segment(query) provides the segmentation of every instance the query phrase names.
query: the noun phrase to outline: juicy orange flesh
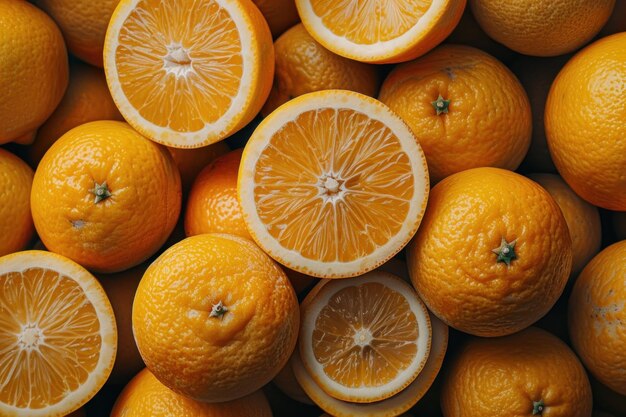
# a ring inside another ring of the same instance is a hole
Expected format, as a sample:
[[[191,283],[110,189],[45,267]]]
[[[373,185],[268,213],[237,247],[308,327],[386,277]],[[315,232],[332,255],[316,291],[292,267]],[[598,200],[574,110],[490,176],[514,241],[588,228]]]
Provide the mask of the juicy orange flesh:
[[[40,268],[32,268],[21,272],[13,272],[0,275],[0,402],[19,408],[39,409],[57,403],[81,386],[98,363],[101,344],[100,327],[94,306],[89,302],[79,285],[73,280],[54,271]]]
[[[124,23],[119,34],[119,45],[115,53],[121,87],[130,102],[143,118],[161,127],[168,127],[176,131],[185,132],[197,131],[219,119],[230,107],[239,89],[243,69],[242,50],[238,31],[228,12],[215,1],[167,0],[141,0]]]
[[[354,110],[344,109],[322,109],[303,113],[282,127],[272,138],[257,161],[255,177],[255,200],[260,217],[271,235],[285,248],[297,251],[307,258],[329,262],[335,261],[346,262],[361,258],[373,252],[398,233],[406,217],[414,191],[414,183],[409,158],[403,150],[397,137],[382,123]],[[335,194],[325,192],[330,189],[323,186],[329,173],[344,189]]]
[[[331,30],[335,35],[344,37],[354,43],[361,44],[372,44],[382,41],[388,41],[404,34],[415,25],[431,6],[432,0],[310,0],[314,13],[322,19],[324,26]]]
[[[321,364],[326,375],[336,382],[351,388],[381,386],[394,380],[400,372],[408,367],[414,360],[417,354],[416,340],[419,334],[417,320],[408,303],[401,294],[378,283],[367,283],[357,286],[347,287],[335,293],[317,317],[313,334],[313,350],[316,360]],[[360,345],[356,341],[367,342],[371,335],[371,339],[366,345]],[[365,335],[365,339],[360,339],[360,335]]]

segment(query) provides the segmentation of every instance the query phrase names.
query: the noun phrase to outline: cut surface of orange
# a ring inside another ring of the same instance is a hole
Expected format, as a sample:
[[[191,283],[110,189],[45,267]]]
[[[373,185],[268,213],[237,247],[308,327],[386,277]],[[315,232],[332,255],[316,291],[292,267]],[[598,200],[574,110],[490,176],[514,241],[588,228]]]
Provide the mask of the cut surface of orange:
[[[43,251],[26,251],[0,257],[0,414],[4,417],[22,416],[37,417],[42,416],[51,417],[64,416],[77,409],[93,397],[104,384],[112,368],[116,353],[117,336],[114,315],[106,294],[96,279],[84,268],[63,256]]]
[[[384,400],[372,403],[358,403],[342,401],[327,394],[312,378],[303,364],[300,354],[296,351],[291,362],[296,378],[306,393],[318,406],[331,415],[338,417],[352,417],[356,416],[379,417],[395,417],[412,408],[426,393],[433,383],[441,368],[448,345],[448,327],[434,315],[429,314],[432,326],[432,340],[430,353],[424,367],[415,380],[403,390],[397,394]]]
[[[376,268],[402,249],[419,226],[427,200],[429,180],[425,157],[413,134],[403,121],[379,101],[358,93],[341,90],[326,90],[300,96],[278,108],[258,126],[244,149],[238,177],[238,194],[247,228],[254,239],[270,256],[290,268],[309,275],[326,278],[339,278],[359,275]]]
[[[303,23],[307,29],[316,40],[328,49],[344,57],[364,62],[381,63],[393,63],[411,60],[427,52],[445,39],[459,22],[466,4],[466,0],[392,0],[296,0],[296,5]]]
[[[397,276],[376,270],[360,277],[343,280],[327,280],[320,283],[301,304],[302,316],[299,345],[300,356],[307,371],[320,387],[331,396],[344,401],[369,403],[386,399],[401,391],[413,381],[423,368],[429,355],[431,344],[431,324],[427,309],[410,285]]]
[[[113,14],[106,36],[104,51],[104,68],[113,98],[125,119],[138,131],[151,139],[168,146],[184,148],[200,147],[219,141],[243,127],[258,113],[269,93],[273,77],[274,60],[272,39],[268,26],[258,8],[249,0],[122,0]]]

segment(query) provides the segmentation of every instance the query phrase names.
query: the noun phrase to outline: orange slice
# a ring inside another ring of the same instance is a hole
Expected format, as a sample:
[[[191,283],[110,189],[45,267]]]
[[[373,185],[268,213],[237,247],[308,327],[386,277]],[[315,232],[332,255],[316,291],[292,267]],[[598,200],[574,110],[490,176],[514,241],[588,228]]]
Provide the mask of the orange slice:
[[[23,416],[35,417],[44,416],[49,417],[64,416],[77,409],[90,400],[104,384],[110,373],[115,359],[117,342],[116,324],[110,303],[98,281],[84,268],[63,256],[43,251],[24,251],[0,257],[0,415],[4,417]]]
[[[299,346],[300,357],[309,375],[327,394],[339,400],[362,403],[369,403],[386,399],[403,390],[417,377],[428,359],[431,345],[431,323],[427,309],[410,285],[398,277],[381,271],[375,271],[354,279],[322,281],[303,301]]]
[[[239,170],[238,194],[247,227],[255,241],[271,256],[288,267],[311,276],[330,278],[356,276],[376,268],[402,249],[417,229],[423,215],[428,193],[428,173],[423,152],[405,123],[381,102],[358,93],[340,90],[326,90],[300,96],[283,105],[262,121],[246,145]]]
[[[296,0],[296,5],[303,23],[310,34],[326,48],[344,57],[364,62],[381,63],[396,63],[410,60],[426,53],[445,39],[453,30],[459,22],[466,4],[466,0],[317,0]]]
[[[257,7],[249,0],[121,0],[114,13],[107,31],[104,49],[104,68],[112,96],[124,118],[139,132],[155,141],[168,146],[183,148],[195,148],[219,141],[245,126],[258,112],[268,96],[273,79],[274,61],[272,38],[266,22]]]

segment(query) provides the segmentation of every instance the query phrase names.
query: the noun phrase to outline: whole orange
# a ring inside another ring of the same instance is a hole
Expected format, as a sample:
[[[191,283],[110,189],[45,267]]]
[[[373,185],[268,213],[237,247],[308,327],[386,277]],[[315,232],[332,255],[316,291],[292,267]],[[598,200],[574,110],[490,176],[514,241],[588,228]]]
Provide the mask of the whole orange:
[[[23,160],[0,147],[0,256],[25,249],[33,235],[34,229],[30,206],[30,194],[34,172]]]
[[[449,325],[464,332],[480,336],[501,336],[519,331],[533,323],[547,313],[562,293],[571,269],[571,243],[566,222],[556,202],[541,186],[521,175],[497,168],[478,168],[454,174],[442,181],[432,189],[424,219],[413,240],[407,248],[408,267],[413,285],[432,312]]]
[[[211,163],[218,157],[229,152],[229,148],[226,142],[222,141],[200,148],[175,148],[169,147],[167,148],[174,160],[179,170],[181,177],[182,188],[185,195],[189,192],[194,181],[198,175],[205,167]]]
[[[32,213],[36,229],[44,245],[51,251],[62,254],[97,272],[117,272],[141,263],[159,249],[173,229],[180,212],[181,190],[179,173],[166,149],[142,136],[125,123],[114,121],[98,121],[81,125],[69,131],[53,144],[41,161],[35,174],[31,196]]]
[[[253,0],[253,1],[262,13],[268,24],[273,37],[277,37],[294,25],[300,20],[294,0]]]
[[[138,347],[146,365],[162,383],[176,392],[198,400],[210,402],[222,402],[242,397],[256,391],[275,377],[288,360],[295,347],[298,333],[299,311],[295,293],[283,271],[271,259],[249,240],[226,234],[204,234],[185,239],[168,249],[148,268],[139,285],[133,304],[133,330]]]
[[[515,1],[501,0],[469,0],[469,4],[474,15],[485,32],[494,39],[519,53],[536,56],[555,56],[571,52],[586,44],[596,35],[608,20],[615,4],[615,0],[519,0]]]
[[[423,149],[427,159],[431,180],[435,183],[456,172],[476,167],[491,166],[515,170],[524,157],[530,143],[532,124],[529,101],[520,83],[504,65],[490,55],[472,47],[457,45],[443,45],[419,59],[397,66],[384,81],[378,98],[404,119],[412,130]]]
[[[63,98],[54,112],[38,130],[33,144],[28,147],[28,155],[31,166],[36,167],[40,160],[51,145],[65,133],[75,127],[88,122],[100,120],[123,120],[109,92],[103,70],[76,61],[70,68],[70,82]]]
[[[568,315],[570,337],[574,348],[589,371],[603,384],[620,394],[626,395],[626,369],[623,365],[626,361],[626,332],[623,327],[626,322],[626,289],[624,285],[626,274],[626,239],[606,248],[590,261],[578,277],[570,297]]]
[[[33,5],[26,1],[0,0],[0,85],[2,97],[0,104],[0,144],[15,141],[22,143],[30,143],[34,137],[34,132],[52,113],[62,98],[68,83],[68,66],[67,53],[61,32],[50,17]]]
[[[185,215],[185,232],[187,236],[191,236],[204,233],[228,233],[251,239],[245,224],[241,208],[237,196],[237,177],[243,149],[237,149],[216,159],[213,163],[203,169],[196,179],[189,194]]]
[[[321,45],[310,35],[302,24],[297,24],[278,38],[274,43],[275,55],[275,74],[271,92],[262,110],[262,114],[266,115],[270,113],[280,105],[293,98],[310,92],[329,89],[341,89],[354,91],[374,97],[378,93],[379,81],[378,69],[373,65],[351,60],[335,54]]]
[[[133,379],[124,389],[118,398],[111,413],[111,417],[229,417],[271,417],[272,413],[269,405],[263,393],[259,391],[240,399],[234,401],[211,404],[199,402],[175,393],[162,384],[148,369],[144,369],[136,375]]]
[[[611,210],[626,211],[626,127],[626,32],[601,39],[576,54],[559,73],[552,86],[546,103],[545,116],[546,135],[551,155],[561,176],[576,193],[591,204]]]
[[[444,417],[499,417],[522,416],[569,417],[592,417],[592,396],[590,384],[584,368],[576,356],[565,343],[546,331],[534,327],[509,336],[491,339],[483,339],[475,338],[466,343],[456,357],[450,364],[443,385],[441,404]]]
[[[106,31],[113,12],[120,0],[36,0],[36,3],[50,15],[60,27],[70,52],[82,60],[92,65],[103,67],[103,48]]]

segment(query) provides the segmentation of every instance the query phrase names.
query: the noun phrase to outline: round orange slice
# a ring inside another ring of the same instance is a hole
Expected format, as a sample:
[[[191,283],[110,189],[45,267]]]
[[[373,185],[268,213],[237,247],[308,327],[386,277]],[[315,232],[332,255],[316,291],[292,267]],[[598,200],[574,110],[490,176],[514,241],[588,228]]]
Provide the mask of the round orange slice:
[[[262,121],[249,140],[244,150],[238,176],[238,194],[247,228],[255,241],[272,257],[289,268],[317,277],[332,278],[356,276],[375,269],[402,249],[417,230],[425,208],[429,187],[428,174],[425,157],[413,134],[403,121],[379,101],[358,93],[341,90],[325,90],[300,96],[281,106]]]
[[[386,272],[374,271],[360,277],[343,280],[324,280],[304,300],[301,307],[301,324],[299,342],[300,357],[308,373],[320,388],[329,395],[339,400],[362,403],[371,403],[391,397],[406,388],[418,375],[423,368],[429,356],[431,344],[431,323],[427,309],[411,286],[400,278]]]
[[[22,416],[37,417],[51,417],[64,416],[79,408],[95,395],[104,384],[112,370],[117,348],[117,335],[114,314],[106,294],[98,282],[87,270],[67,258],[50,252],[38,251],[24,251],[0,257],[0,415],[4,417]]]
[[[296,5],[303,23],[309,33],[323,46],[339,55],[359,61],[375,63],[394,63],[408,61],[424,54],[444,40],[453,30],[459,22],[467,0],[396,0],[392,1],[382,0],[296,0]]]
[[[262,107],[270,91],[274,70],[274,59],[271,33],[261,13],[251,0],[121,0],[112,17],[107,31],[104,48],[104,68],[113,99],[127,122],[145,136],[164,145],[181,148],[196,148],[224,139],[250,122]]]

